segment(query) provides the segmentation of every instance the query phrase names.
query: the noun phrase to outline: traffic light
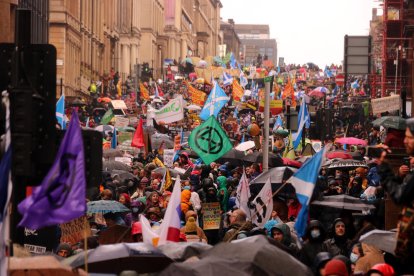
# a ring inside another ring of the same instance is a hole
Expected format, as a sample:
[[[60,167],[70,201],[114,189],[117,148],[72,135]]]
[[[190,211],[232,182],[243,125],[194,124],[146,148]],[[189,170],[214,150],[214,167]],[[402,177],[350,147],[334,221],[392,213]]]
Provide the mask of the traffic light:
[[[142,67],[141,76],[141,80],[144,81],[149,81],[150,78],[152,78],[152,68],[150,68],[148,63],[143,63]]]

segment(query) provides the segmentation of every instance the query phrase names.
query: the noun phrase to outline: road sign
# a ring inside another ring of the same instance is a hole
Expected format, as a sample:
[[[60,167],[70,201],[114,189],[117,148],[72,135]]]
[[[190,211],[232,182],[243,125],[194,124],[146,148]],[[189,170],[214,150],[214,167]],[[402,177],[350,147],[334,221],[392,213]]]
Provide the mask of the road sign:
[[[339,74],[335,77],[335,81],[338,86],[340,86],[344,85],[345,81],[345,76],[343,74]]]

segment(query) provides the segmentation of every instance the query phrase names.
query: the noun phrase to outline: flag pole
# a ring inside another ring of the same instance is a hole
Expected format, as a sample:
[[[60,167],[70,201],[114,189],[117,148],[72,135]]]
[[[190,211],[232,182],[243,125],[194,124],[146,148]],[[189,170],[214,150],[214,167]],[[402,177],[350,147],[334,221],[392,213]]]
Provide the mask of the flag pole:
[[[268,146],[269,140],[269,128],[270,100],[270,91],[271,85],[273,81],[273,77],[267,77],[264,79],[265,83],[265,89],[264,110],[264,142],[262,143],[263,159],[263,172],[264,172],[268,171],[269,167],[269,144]]]

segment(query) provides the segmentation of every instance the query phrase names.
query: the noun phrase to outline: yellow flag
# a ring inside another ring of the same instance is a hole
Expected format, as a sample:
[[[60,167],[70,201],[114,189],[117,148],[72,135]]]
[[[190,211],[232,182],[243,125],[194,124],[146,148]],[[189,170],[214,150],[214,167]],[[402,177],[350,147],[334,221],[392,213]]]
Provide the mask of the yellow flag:
[[[285,150],[283,154],[283,157],[286,158],[293,160],[295,160],[296,157],[293,145],[292,135],[291,134],[291,130],[289,133],[289,145],[287,145],[285,146]]]
[[[165,181],[164,179],[165,183],[164,186],[164,190],[166,190],[171,186],[173,182],[171,178],[170,173],[168,168],[166,168]]]
[[[149,92],[147,88],[140,82],[139,86],[140,86],[141,97],[145,100],[150,100]]]
[[[161,160],[157,157],[155,159],[154,157],[153,163],[158,167],[165,167],[165,166]]]

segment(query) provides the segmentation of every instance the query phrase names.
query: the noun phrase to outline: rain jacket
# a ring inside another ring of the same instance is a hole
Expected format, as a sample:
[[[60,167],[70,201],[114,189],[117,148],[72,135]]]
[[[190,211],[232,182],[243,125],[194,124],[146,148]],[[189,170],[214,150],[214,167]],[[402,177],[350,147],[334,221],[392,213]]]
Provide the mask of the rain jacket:
[[[221,176],[217,178],[217,181],[219,185],[219,189],[217,193],[217,197],[218,197],[220,203],[221,209],[223,212],[227,212],[227,206],[229,198],[229,196],[227,188],[227,179],[225,176]]]
[[[323,251],[323,242],[325,239],[326,234],[324,229],[321,223],[317,220],[312,220],[309,224],[306,231],[305,236],[306,241],[303,246],[300,252],[300,261],[306,265],[310,267],[313,265],[315,257],[317,254]],[[313,228],[316,228],[320,230],[320,236],[317,238],[313,238],[310,233]]]
[[[191,192],[188,190],[183,190],[181,193],[181,209],[184,215],[191,209],[192,209],[192,206],[190,200],[191,196]]]

